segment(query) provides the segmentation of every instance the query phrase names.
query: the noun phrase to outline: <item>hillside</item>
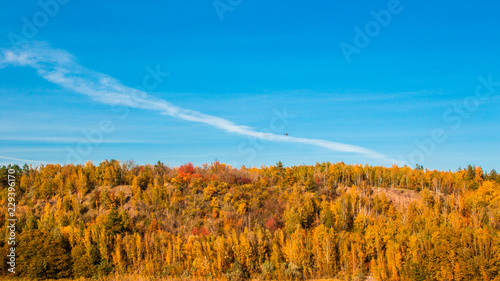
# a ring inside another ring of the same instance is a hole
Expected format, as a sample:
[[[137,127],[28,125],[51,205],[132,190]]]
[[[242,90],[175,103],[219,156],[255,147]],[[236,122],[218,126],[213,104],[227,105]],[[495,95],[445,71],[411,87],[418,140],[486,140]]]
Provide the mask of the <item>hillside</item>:
[[[269,167],[253,168],[236,168],[217,162],[199,167],[188,164],[177,167],[168,167],[159,162],[154,165],[137,165],[110,160],[94,165],[89,162],[84,165],[9,166],[0,168],[2,200],[2,222],[8,238],[8,185],[8,174],[15,175],[16,223],[16,275],[40,279],[48,278],[113,277],[128,275],[151,277],[194,279],[214,278],[231,280],[258,279],[277,279],[282,280],[322,278],[387,280],[499,280],[500,271],[500,177],[495,171],[485,172],[479,167],[470,166],[455,172],[444,172],[393,166],[389,168],[339,163],[325,163],[308,166],[283,167],[281,163]],[[11,251],[6,240],[1,240],[0,247],[4,259],[2,276],[10,276],[7,254]]]

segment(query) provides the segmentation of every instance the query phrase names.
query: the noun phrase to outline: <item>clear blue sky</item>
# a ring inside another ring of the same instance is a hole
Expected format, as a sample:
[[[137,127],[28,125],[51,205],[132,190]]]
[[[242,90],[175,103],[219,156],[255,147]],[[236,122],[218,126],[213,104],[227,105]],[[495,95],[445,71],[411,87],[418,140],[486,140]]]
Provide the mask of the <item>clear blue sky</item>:
[[[389,166],[399,159],[413,166],[417,162],[430,169],[452,170],[472,164],[500,171],[500,83],[488,90],[477,77],[500,82],[500,2],[494,1],[395,1],[263,1],[259,0],[183,1],[64,1],[64,5],[53,0],[45,11],[36,1],[3,1],[0,5],[0,46],[3,50],[0,65],[0,164],[23,163],[29,160],[63,164],[68,161],[97,163],[105,159],[133,160],[139,163],[154,163],[159,160],[170,165],[179,165],[190,161],[198,165],[216,160],[235,165],[270,165],[280,161],[289,166],[327,161]],[[142,85],[145,78],[151,86],[146,99],[158,102],[162,109],[133,105],[127,109],[102,97],[104,87],[115,94]],[[21,53],[15,53],[9,34],[28,38],[30,43],[19,51],[31,54],[34,61],[24,62]],[[43,74],[53,71],[73,80],[75,70],[88,87],[83,90],[75,85]],[[161,76],[159,85],[148,73],[147,66],[170,74]],[[273,141],[267,141],[248,136],[262,131],[273,134]],[[61,54],[71,60],[60,69],[54,67]],[[362,42],[356,28],[369,31],[369,42]],[[357,49],[347,60],[341,45]],[[166,112],[170,105],[181,108],[180,114]],[[111,85],[102,86],[102,77],[113,77]],[[375,24],[373,12],[379,14],[385,22]],[[214,117],[213,123],[195,120],[205,116]],[[275,113],[294,115],[283,122]],[[111,129],[100,129],[100,122],[108,122]],[[433,140],[431,135],[439,129],[440,137]],[[97,132],[90,139],[84,132]]]

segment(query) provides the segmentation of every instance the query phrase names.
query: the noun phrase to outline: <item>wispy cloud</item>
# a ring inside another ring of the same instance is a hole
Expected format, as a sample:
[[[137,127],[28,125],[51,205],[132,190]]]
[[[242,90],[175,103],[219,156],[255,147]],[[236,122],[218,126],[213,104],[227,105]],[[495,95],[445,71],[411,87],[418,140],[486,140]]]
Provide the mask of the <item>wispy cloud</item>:
[[[25,159],[17,158],[8,157],[4,156],[0,156],[0,159],[3,159],[16,161],[32,163],[46,164],[49,163],[49,162],[34,160]]]
[[[86,95],[97,101],[105,104],[125,106],[134,108],[157,111],[164,115],[184,120],[206,124],[227,132],[269,141],[288,143],[305,144],[323,148],[329,150],[360,154],[370,158],[380,159],[389,163],[399,163],[399,161],[391,159],[380,153],[359,146],[318,139],[303,138],[279,135],[271,133],[257,131],[249,127],[237,124],[225,119],[176,106],[167,101],[155,98],[140,90],[125,86],[119,81],[108,75],[91,70],[81,66],[73,56],[64,50],[51,48],[46,42],[32,42],[12,49],[4,49],[0,58],[0,67],[9,65],[18,66],[25,66],[34,68],[41,77],[66,89]]]
[[[53,143],[77,143],[84,141],[89,141],[85,138],[71,137],[27,137],[19,136],[21,137],[11,136],[0,136],[0,141],[7,141],[26,142],[30,142]],[[156,142],[149,140],[143,140],[121,139],[110,139],[108,140],[100,140],[99,143],[124,144],[130,143],[135,144],[144,144],[159,143],[161,142]]]

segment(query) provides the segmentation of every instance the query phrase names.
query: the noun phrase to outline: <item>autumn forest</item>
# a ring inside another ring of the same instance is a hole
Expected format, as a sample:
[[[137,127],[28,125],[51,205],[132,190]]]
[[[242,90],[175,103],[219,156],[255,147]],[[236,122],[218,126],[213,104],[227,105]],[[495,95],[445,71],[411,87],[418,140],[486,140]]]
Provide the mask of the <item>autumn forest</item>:
[[[4,237],[8,237],[8,175],[11,170],[15,176],[16,218],[16,276],[37,279],[82,278],[108,278],[114,276],[138,276],[176,280],[300,280],[328,278],[335,280],[500,280],[500,176],[494,171],[483,171],[480,167],[470,166],[453,171],[428,170],[419,165],[415,168],[393,166],[389,167],[332,163],[286,167],[280,162],[273,166],[235,168],[220,162],[195,166],[190,163],[177,167],[170,167],[160,162],[154,165],[137,165],[132,162],[111,160],[96,164],[89,162],[83,165],[0,166],[1,213],[0,218],[4,231]],[[10,246],[5,238],[0,243],[3,276],[12,276],[7,265]]]

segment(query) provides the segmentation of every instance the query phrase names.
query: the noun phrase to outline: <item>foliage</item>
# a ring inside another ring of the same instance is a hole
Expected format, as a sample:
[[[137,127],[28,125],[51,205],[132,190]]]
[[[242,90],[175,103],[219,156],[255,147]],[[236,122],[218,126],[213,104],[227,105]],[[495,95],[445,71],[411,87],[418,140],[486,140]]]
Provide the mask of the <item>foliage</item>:
[[[136,165],[113,160],[94,165],[89,161],[84,165],[0,166],[1,209],[3,214],[7,212],[7,171],[14,168],[16,175],[18,275],[35,279],[60,278],[98,278],[129,275],[160,278],[244,280],[254,278],[288,280],[319,278],[365,279],[368,275],[377,280],[498,280],[500,273],[500,176],[496,171],[486,172],[479,167],[472,166],[453,172],[394,166],[386,167],[324,163],[308,166],[285,167],[280,161],[276,166],[256,168],[242,167],[238,169],[219,162],[197,167],[189,163],[176,168],[166,166],[160,162],[154,165]],[[7,241],[0,241],[0,252],[4,257],[8,250]],[[8,277],[7,264],[3,262],[2,274]],[[0,219],[6,230],[7,222],[4,215]]]

